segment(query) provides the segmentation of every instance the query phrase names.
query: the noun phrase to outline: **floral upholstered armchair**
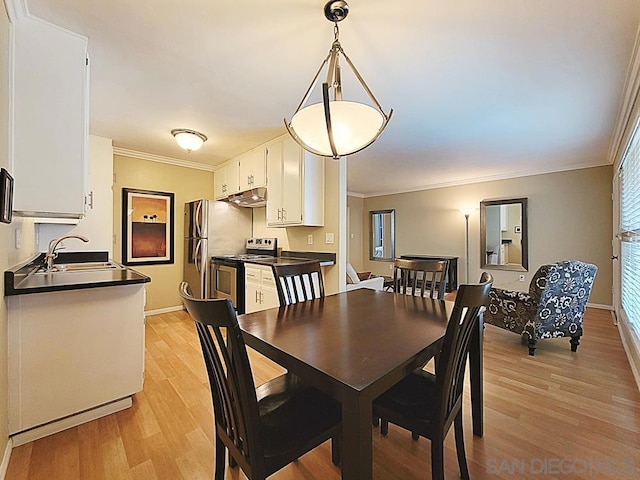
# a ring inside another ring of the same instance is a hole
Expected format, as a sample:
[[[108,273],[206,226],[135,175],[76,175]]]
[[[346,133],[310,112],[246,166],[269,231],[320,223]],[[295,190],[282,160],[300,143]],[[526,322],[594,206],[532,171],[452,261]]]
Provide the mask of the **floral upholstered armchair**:
[[[576,351],[583,332],[582,321],[597,270],[597,266],[577,261],[562,261],[557,263],[541,266],[532,278],[529,288],[529,293],[492,288],[489,295],[489,304],[484,316],[485,322],[523,335],[523,341],[528,341],[529,355],[535,355],[536,343],[538,339],[570,336],[571,351]]]

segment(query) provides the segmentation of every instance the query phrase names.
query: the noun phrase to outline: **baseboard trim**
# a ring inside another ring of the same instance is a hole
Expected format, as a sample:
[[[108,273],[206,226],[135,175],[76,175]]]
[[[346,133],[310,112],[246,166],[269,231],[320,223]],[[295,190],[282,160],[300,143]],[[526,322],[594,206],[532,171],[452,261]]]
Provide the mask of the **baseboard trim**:
[[[164,308],[145,311],[145,316],[155,315],[174,312],[184,310],[184,308],[181,304],[177,306],[168,307]]]
[[[22,445],[76,426],[114,413],[123,410],[132,406],[132,400],[130,396],[125,398],[73,415],[66,417],[56,421],[15,434],[10,437],[14,447]]]
[[[7,471],[13,446],[12,438],[8,438],[8,440],[2,461],[0,465],[0,479],[3,480],[5,479]]]
[[[630,366],[639,391],[640,391],[640,364],[635,360],[640,357],[640,347],[638,338],[631,329],[631,328],[625,321],[620,319],[617,323],[617,326],[622,343]]]
[[[587,302],[587,307],[593,308],[606,310],[609,311],[614,311],[613,306],[609,305],[602,304],[588,303]]]

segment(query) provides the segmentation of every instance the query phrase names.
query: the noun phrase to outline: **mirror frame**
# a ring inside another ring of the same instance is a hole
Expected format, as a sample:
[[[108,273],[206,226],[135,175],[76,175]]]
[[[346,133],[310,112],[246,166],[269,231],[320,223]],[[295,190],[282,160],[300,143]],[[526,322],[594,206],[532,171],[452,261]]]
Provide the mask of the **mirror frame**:
[[[528,271],[528,227],[527,198],[514,198],[510,199],[484,200],[480,202],[480,264],[481,268],[489,269],[515,271]],[[521,265],[496,265],[487,263],[486,246],[486,207],[491,206],[508,205],[519,204],[521,207],[521,243],[522,261]]]
[[[386,262],[395,260],[395,209],[388,209],[386,210],[375,210],[369,211],[370,222],[369,237],[369,259],[372,261],[384,261]],[[374,236],[373,217],[378,214],[391,214],[391,230],[390,234],[391,248],[391,257],[374,257]]]

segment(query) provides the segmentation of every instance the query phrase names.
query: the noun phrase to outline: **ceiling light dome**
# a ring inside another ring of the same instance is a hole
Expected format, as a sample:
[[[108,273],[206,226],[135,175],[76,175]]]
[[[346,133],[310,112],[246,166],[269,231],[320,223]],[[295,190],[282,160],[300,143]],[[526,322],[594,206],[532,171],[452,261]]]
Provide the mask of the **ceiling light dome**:
[[[207,139],[205,135],[199,132],[193,130],[187,129],[175,129],[170,132],[174,136],[177,143],[180,147],[188,151],[188,152],[195,151],[201,148],[203,144]]]
[[[331,0],[324,7],[325,17],[334,23],[334,40],[330,52],[324,60],[292,117],[291,121],[284,120],[286,128],[295,141],[306,150],[318,155],[336,158],[358,152],[371,144],[384,132],[393,112],[392,108],[387,115],[343,49],[339,41],[338,22],[346,18],[349,11],[347,3],[341,0]],[[358,81],[373,105],[343,100],[342,77],[340,62],[340,56],[342,56]],[[322,101],[306,105],[325,66],[328,66],[326,80],[322,85]],[[329,92],[333,89],[333,100],[329,100]]]

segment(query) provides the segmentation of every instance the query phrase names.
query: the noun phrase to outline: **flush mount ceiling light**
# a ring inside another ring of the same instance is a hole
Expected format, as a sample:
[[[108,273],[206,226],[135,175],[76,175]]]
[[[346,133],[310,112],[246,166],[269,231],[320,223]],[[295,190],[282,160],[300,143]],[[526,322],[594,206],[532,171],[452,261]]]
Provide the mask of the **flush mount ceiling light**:
[[[175,129],[170,132],[175,138],[178,145],[189,152],[199,150],[203,144],[207,139],[205,135],[199,132],[193,130],[187,129]]]
[[[343,49],[339,41],[338,22],[346,18],[349,8],[345,1],[331,0],[324,7],[325,17],[334,23],[334,40],[329,53],[322,63],[312,82],[289,122],[285,119],[285,125],[290,135],[306,150],[318,155],[336,158],[358,152],[372,144],[382,133],[390,120],[393,110],[386,114],[373,94]],[[340,56],[342,56],[374,106],[352,101],[343,100],[342,79]],[[322,85],[322,102],[314,103],[305,106],[314,90],[319,76],[328,64],[326,80]],[[333,100],[329,100],[330,90],[333,90]]]

